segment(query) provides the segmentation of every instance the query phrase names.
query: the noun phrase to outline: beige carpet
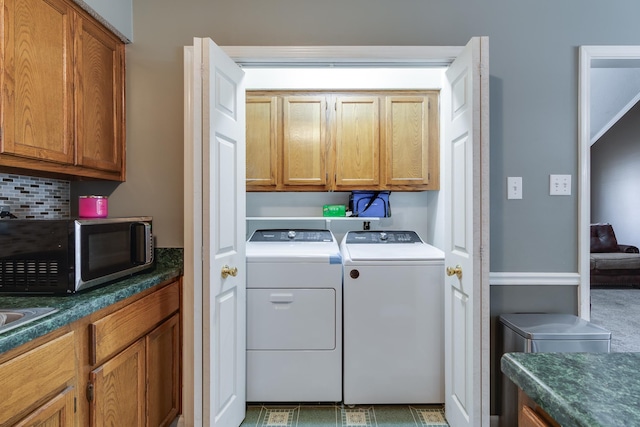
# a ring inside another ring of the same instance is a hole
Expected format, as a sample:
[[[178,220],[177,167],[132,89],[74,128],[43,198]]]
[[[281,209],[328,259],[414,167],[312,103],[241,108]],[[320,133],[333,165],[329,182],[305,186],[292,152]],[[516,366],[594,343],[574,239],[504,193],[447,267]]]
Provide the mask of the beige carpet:
[[[611,352],[640,352],[640,289],[631,288],[615,289],[604,288],[600,289],[595,289],[591,288],[591,322],[610,330],[612,334],[611,347]]]

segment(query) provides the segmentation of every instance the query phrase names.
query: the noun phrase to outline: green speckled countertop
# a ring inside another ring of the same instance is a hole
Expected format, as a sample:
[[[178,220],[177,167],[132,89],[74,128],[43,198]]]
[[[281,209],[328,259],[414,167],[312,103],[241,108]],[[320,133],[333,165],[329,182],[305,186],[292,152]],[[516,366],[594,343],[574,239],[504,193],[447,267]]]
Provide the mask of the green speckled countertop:
[[[640,426],[640,353],[506,353],[501,360],[501,370],[543,409],[564,427],[583,426],[595,427]]]
[[[44,335],[54,330],[158,284],[182,275],[183,269],[183,249],[159,248],[156,251],[156,265],[154,269],[148,272],[144,272],[101,286],[85,290],[69,296],[8,296],[0,294],[0,307],[5,308],[51,307],[59,310],[49,315],[16,328],[0,333],[0,353],[5,352],[29,341]]]

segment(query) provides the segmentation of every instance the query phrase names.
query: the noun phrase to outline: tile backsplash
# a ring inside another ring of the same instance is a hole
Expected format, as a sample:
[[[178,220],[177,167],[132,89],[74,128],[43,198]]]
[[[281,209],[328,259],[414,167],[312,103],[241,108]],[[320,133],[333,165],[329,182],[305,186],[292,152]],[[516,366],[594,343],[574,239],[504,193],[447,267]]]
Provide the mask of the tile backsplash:
[[[0,206],[8,206],[11,213],[20,219],[65,219],[70,217],[70,181],[0,173]]]

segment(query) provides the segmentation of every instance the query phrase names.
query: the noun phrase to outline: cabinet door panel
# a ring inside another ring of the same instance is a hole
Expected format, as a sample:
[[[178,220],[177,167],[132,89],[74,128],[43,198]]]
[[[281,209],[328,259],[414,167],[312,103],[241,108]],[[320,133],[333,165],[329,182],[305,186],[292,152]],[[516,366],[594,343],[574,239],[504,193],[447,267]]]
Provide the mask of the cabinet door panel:
[[[386,167],[386,185],[392,188],[402,188],[409,185],[414,189],[437,189],[440,180],[437,173],[430,173],[438,170],[439,154],[439,135],[437,119],[437,98],[434,94],[426,96],[388,96],[386,102],[386,137],[385,141]]]
[[[527,406],[523,406],[519,417],[518,426],[523,427],[551,427],[551,425],[544,420],[541,416],[537,414],[534,410]]]
[[[146,405],[145,400],[145,340],[141,339],[125,350],[95,370],[91,372],[90,377],[94,387],[94,396],[91,408],[91,425],[96,427],[120,425],[125,426],[145,426]]]
[[[277,168],[277,143],[278,133],[277,96],[256,96],[247,98],[246,109],[246,176],[247,190],[255,189],[262,190],[276,186]]]
[[[82,19],[79,44],[80,50],[77,61],[77,103],[78,125],[77,143],[78,164],[87,167],[111,171],[123,171],[124,136],[123,47],[119,41],[88,19]]]
[[[379,104],[378,97],[338,97],[336,104],[336,132],[335,136],[336,148],[336,169],[335,173],[336,179],[336,188],[347,187],[366,189],[367,187],[379,185],[380,154],[379,147],[380,142],[379,127]]]
[[[35,411],[30,415],[15,425],[14,427],[66,427],[75,425],[74,415],[75,397],[75,390],[72,386],[68,388]]]
[[[0,365],[0,377],[3,389],[12,391],[0,398],[0,425],[4,425],[12,417],[29,409],[36,400],[46,398],[64,389],[72,382],[76,372],[74,342],[74,333],[70,332],[60,337],[52,340],[32,350],[18,356]],[[30,399],[24,399],[27,395]]]
[[[326,98],[322,96],[288,96],[283,99],[284,116],[283,121],[283,185],[288,186],[304,186],[327,187],[328,174],[326,166],[327,147],[326,136]]]
[[[3,129],[1,153],[60,163],[72,164],[74,159],[73,140],[73,65],[74,46],[71,22],[74,16],[72,9],[61,0],[4,0],[4,51],[1,105]]]
[[[147,347],[147,370],[148,384],[147,403],[149,411],[147,422],[148,427],[169,426],[178,414],[179,408],[179,380],[180,358],[179,331],[179,316],[176,314],[153,331],[146,337]]]
[[[180,290],[179,283],[175,282],[153,293],[93,322],[89,325],[90,339],[90,361],[92,365],[99,364],[111,357],[150,331],[163,320],[179,310],[180,298]]]

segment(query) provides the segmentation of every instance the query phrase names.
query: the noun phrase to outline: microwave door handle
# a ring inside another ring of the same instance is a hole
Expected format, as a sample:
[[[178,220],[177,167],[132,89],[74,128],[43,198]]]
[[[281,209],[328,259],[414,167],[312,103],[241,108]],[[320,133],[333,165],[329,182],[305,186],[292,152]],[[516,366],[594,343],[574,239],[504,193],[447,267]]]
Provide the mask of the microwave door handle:
[[[131,224],[131,259],[134,264],[144,264],[152,261],[153,257],[153,246],[148,242],[152,242],[151,228],[149,223],[142,222],[139,222]]]

